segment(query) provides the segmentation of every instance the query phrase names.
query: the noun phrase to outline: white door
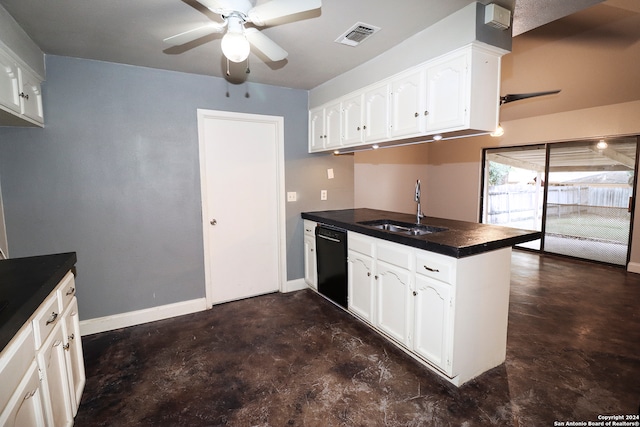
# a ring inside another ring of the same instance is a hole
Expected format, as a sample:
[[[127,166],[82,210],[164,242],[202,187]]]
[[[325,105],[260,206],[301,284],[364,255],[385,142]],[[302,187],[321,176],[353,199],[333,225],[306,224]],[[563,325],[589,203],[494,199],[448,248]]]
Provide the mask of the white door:
[[[285,272],[284,233],[284,209],[282,205],[283,183],[283,118],[279,117],[203,110],[198,110],[201,178],[203,210],[203,228],[207,303],[215,304],[278,291]]]

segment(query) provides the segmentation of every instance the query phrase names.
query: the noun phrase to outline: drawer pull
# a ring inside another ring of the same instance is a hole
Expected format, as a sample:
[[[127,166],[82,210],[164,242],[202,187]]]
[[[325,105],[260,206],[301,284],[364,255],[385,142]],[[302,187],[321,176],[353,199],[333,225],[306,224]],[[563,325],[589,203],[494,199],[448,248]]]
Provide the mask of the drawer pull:
[[[425,265],[424,264],[424,268],[429,271],[432,272],[439,272],[439,269],[431,268]]]
[[[46,322],[46,326],[55,322],[58,316],[58,313],[54,312],[53,311],[50,317]]]
[[[65,295],[67,296],[72,295],[75,293],[75,288],[73,287],[71,287],[66,293]]]
[[[63,349],[67,351],[69,351],[70,345],[70,343],[66,343],[68,344],[63,345]]]

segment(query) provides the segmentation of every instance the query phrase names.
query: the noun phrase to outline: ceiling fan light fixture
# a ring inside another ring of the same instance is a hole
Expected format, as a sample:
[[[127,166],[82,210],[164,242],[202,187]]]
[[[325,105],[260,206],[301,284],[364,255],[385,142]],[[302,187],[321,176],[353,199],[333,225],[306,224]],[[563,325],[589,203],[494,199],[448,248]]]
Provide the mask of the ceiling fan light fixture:
[[[244,34],[241,32],[227,32],[223,37],[221,43],[221,49],[226,58],[233,62],[239,63],[244,61],[248,58],[250,51],[250,45]]]
[[[597,149],[603,150],[607,148],[608,146],[607,142],[603,139],[601,139],[596,145]]]

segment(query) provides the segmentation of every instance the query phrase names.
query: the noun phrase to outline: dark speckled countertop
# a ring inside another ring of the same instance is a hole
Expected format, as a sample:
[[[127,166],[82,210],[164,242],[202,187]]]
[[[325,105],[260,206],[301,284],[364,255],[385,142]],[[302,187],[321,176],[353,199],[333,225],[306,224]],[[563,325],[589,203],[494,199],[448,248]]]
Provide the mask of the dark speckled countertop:
[[[62,279],[68,271],[72,269],[77,260],[75,252],[0,260],[0,352],[10,342],[13,337],[28,320],[46,298]]]
[[[453,257],[460,258],[507,247],[541,238],[541,232],[484,224],[430,217],[425,217],[419,222],[423,225],[446,228],[448,230],[419,236],[412,236],[384,231],[359,224],[363,222],[385,219],[408,223],[416,223],[416,215],[362,208],[354,209],[308,212],[302,212],[302,218],[402,244]]]

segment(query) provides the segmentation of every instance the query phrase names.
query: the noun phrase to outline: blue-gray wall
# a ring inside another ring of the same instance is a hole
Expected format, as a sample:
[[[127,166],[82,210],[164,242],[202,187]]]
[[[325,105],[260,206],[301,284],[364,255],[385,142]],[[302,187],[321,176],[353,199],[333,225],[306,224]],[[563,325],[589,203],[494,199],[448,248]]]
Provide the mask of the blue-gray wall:
[[[0,128],[0,174],[10,254],[15,257],[70,251],[78,253],[78,293],[81,319],[94,318],[204,297],[204,274],[196,108],[284,116],[286,191],[298,191],[299,202],[287,204],[287,264],[289,281],[303,276],[303,255],[301,211],[353,207],[353,160],[349,157],[307,155],[307,118],[308,92],[251,83],[236,85],[227,83],[224,79],[57,56],[46,56],[47,79],[43,87],[45,129]],[[319,191],[329,188],[330,202],[319,202]],[[325,170],[332,167],[337,178],[327,182]]]

